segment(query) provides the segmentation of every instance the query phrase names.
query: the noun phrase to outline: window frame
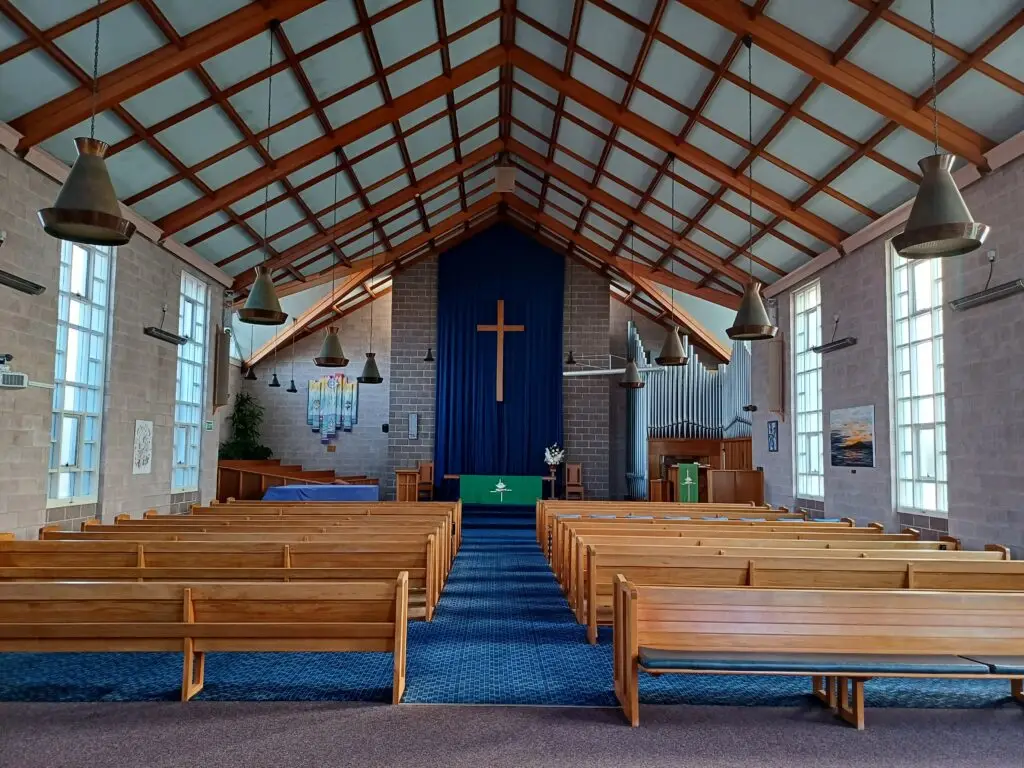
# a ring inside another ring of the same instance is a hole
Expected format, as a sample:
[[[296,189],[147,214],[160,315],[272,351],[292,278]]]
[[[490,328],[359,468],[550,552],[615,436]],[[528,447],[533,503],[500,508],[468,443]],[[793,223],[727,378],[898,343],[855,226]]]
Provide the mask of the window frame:
[[[62,241],[58,271],[57,314],[54,366],[54,383],[51,405],[50,453],[47,464],[46,509],[98,503],[101,480],[102,443],[107,379],[109,371],[113,313],[116,248]],[[60,475],[73,474],[76,492],[80,489],[85,476],[90,475],[91,492],[64,496],[51,496],[55,482],[60,485]],[[89,347],[76,356],[77,371],[75,380],[68,377],[69,342],[74,332],[78,344],[85,341]],[[65,447],[65,429],[69,423],[75,423],[74,464],[60,464]],[[84,293],[75,290],[74,261],[77,251],[85,254]],[[69,386],[81,391],[81,403],[68,406]],[[73,315],[85,311],[90,314],[86,324],[73,319]],[[104,274],[98,274],[99,256],[107,260]],[[87,466],[82,463],[91,448],[91,458]],[[96,323],[95,312],[102,313],[102,322]],[[102,285],[106,294],[99,298],[98,291]]]
[[[201,482],[202,439],[208,380],[209,330],[211,293],[208,283],[184,270],[181,274],[178,317],[178,333],[189,338],[187,342],[177,348],[174,411],[171,446],[171,494],[199,491]],[[198,400],[186,400],[181,399],[182,376],[186,367],[193,370],[192,385],[199,390]],[[182,413],[190,409],[196,414],[194,421],[183,418]],[[187,442],[184,447],[178,442],[183,432]],[[202,329],[197,340],[195,331],[198,321]],[[180,472],[190,473],[183,484]],[[185,451],[185,461],[179,461],[181,450]],[[191,309],[186,318],[186,308]],[[196,345],[200,349],[196,355]]]
[[[824,450],[823,364],[821,355],[812,351],[812,347],[820,344],[822,336],[822,296],[820,280],[814,280],[791,293],[792,372],[791,382],[792,388],[793,418],[792,438],[793,442],[793,484],[794,498],[821,501],[825,498]],[[817,385],[817,395],[812,402],[815,407],[801,409],[801,383],[816,377]],[[813,292],[817,296],[814,304],[798,311],[801,298]],[[816,314],[817,323],[815,328],[801,329],[801,320]],[[800,482],[805,478],[817,481],[819,494],[808,490]],[[814,436],[818,438],[817,473],[811,457]],[[801,456],[807,454],[809,471],[801,471]],[[816,416],[817,428],[802,428],[801,424],[809,420],[814,421]],[[806,338],[806,346],[801,345],[801,338]]]
[[[910,260],[899,257],[890,241],[887,248],[890,409],[892,415],[890,425],[893,509],[898,513],[947,518],[949,513],[948,443],[946,423],[944,344],[944,279],[941,259]],[[931,295],[927,306],[918,301],[923,273],[927,269]],[[930,361],[930,375],[926,377],[919,367],[919,355]],[[933,486],[934,508],[927,506],[928,486]],[[930,457],[931,474],[922,470],[922,461]],[[905,270],[906,282],[901,281],[900,270]],[[924,443],[930,443],[930,449],[923,450]],[[921,332],[927,324],[928,334]],[[898,325],[904,322],[905,332]],[[905,309],[901,304],[905,295]]]

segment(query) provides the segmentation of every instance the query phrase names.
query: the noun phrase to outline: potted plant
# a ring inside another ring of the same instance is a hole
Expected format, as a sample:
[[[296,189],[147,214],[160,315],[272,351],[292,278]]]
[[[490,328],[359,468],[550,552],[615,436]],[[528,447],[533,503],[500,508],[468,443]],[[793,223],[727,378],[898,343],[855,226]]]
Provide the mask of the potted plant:
[[[265,460],[271,458],[273,454],[272,450],[261,443],[261,430],[264,413],[264,409],[252,394],[243,391],[235,394],[233,408],[229,420],[232,430],[230,439],[220,444],[219,458],[230,460]]]

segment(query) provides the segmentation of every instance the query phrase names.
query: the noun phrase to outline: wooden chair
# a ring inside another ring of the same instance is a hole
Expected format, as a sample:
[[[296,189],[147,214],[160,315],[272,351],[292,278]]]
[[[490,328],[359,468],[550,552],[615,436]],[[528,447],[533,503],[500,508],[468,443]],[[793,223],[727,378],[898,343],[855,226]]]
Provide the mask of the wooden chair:
[[[582,464],[566,464],[566,476],[565,493],[566,499],[577,498],[582,501],[584,497],[584,488],[582,478]]]
[[[418,464],[419,476],[417,486],[417,501],[424,499],[428,501],[433,501],[434,495],[434,462],[421,462]]]

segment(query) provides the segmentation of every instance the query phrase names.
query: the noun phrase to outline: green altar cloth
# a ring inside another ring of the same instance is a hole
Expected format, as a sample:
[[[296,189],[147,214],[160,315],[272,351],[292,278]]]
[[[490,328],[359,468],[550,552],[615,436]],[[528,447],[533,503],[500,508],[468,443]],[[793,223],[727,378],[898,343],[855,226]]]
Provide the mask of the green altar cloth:
[[[522,505],[533,506],[542,496],[542,479],[538,476],[529,476],[469,475],[463,474],[460,478],[460,498],[464,504],[509,505]]]

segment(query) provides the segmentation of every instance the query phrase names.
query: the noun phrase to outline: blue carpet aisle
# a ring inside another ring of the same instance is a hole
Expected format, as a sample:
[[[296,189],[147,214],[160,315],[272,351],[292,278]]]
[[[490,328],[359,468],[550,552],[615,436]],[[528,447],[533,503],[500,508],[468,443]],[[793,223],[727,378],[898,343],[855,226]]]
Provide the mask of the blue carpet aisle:
[[[465,511],[463,542],[433,621],[410,624],[406,703],[446,703],[616,706],[611,684],[611,630],[602,628],[600,645],[587,645],[584,628],[577,625],[535,541],[533,511]],[[212,654],[207,661],[206,685],[198,700],[311,700],[390,701],[391,661],[390,654],[294,654]],[[176,700],[179,694],[181,659],[179,654],[0,654],[0,701],[131,701]],[[788,706],[806,701],[809,679],[741,676],[688,677],[668,676],[641,679],[641,700],[645,703],[741,704]],[[1006,682],[876,680],[867,686],[868,706],[979,708],[1009,700]]]

